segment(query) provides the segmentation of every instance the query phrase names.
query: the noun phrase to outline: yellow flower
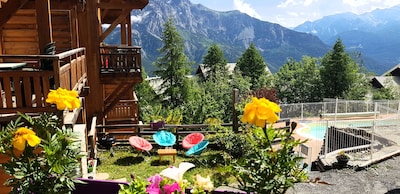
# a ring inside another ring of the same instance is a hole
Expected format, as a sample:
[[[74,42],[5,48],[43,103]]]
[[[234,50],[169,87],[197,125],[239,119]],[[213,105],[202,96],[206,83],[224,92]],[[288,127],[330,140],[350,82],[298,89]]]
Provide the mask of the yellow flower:
[[[196,180],[195,184],[199,189],[204,190],[213,190],[214,187],[212,182],[210,178],[210,176],[208,176],[205,178],[198,174],[196,174]]]
[[[20,151],[24,151],[25,150],[26,142],[28,142],[29,146],[34,147],[40,143],[41,141],[39,137],[37,136],[36,136],[35,132],[25,127],[21,127],[17,129],[17,130],[14,134],[13,142],[12,143],[14,148]]]
[[[58,90],[50,90],[50,91],[46,100],[46,102],[52,104],[56,104],[58,110],[65,110],[67,107],[69,111],[80,107],[80,102],[78,98],[78,93],[74,90],[68,90],[61,88],[56,89]]]
[[[254,124],[257,126],[262,127],[262,128],[266,126],[266,122],[272,124],[279,120],[277,113],[281,111],[279,105],[264,98],[259,99],[255,97],[253,97],[251,102],[245,105],[243,116],[241,120],[242,122],[247,123]]]

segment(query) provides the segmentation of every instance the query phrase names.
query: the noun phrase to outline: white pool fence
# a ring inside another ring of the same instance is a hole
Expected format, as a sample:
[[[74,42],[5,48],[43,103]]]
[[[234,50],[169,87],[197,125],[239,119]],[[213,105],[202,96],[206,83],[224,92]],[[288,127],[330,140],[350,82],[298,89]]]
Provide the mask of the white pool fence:
[[[302,127],[298,134],[309,139],[312,144],[308,143],[304,144],[298,151],[306,158],[304,162],[310,163],[318,157],[323,158],[333,154],[337,155],[338,151],[344,151],[350,155],[353,162],[357,161],[361,162],[371,160],[377,160],[377,157],[382,157],[382,152],[394,152],[400,145],[400,100],[384,101],[349,101],[335,99],[331,100],[325,100],[325,102],[313,103],[287,104],[280,104],[282,111],[279,116],[282,118],[289,118],[300,123]]]

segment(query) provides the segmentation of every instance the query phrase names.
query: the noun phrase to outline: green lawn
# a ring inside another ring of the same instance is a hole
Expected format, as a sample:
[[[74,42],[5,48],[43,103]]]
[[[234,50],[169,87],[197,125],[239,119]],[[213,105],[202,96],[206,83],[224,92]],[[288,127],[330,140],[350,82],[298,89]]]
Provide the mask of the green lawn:
[[[234,181],[233,177],[227,178],[225,174],[224,160],[221,152],[215,151],[208,149],[203,152],[200,156],[190,157],[185,155],[185,150],[178,150],[178,152],[175,163],[173,163],[172,156],[164,156],[160,164],[156,150],[158,149],[154,148],[153,149],[150,157],[146,152],[140,153],[129,146],[122,146],[115,149],[113,158],[110,155],[110,151],[104,150],[99,150],[98,154],[101,164],[97,166],[96,173],[109,173],[109,179],[117,179],[126,178],[129,182],[131,174],[142,179],[144,179],[154,175],[171,166],[176,166],[178,167],[181,162],[190,162],[196,165],[184,174],[184,179],[192,181],[197,173],[204,177],[208,175],[212,177],[215,185],[221,185],[221,183],[227,184],[227,181]]]

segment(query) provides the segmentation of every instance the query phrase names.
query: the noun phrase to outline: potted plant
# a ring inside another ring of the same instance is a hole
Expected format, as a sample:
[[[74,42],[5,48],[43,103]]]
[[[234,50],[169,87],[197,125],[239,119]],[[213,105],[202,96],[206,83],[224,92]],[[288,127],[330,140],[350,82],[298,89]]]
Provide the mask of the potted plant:
[[[341,150],[343,151],[340,151],[336,157],[338,164],[338,165],[343,166],[347,165],[347,164],[350,159],[349,155],[346,154],[345,151]]]

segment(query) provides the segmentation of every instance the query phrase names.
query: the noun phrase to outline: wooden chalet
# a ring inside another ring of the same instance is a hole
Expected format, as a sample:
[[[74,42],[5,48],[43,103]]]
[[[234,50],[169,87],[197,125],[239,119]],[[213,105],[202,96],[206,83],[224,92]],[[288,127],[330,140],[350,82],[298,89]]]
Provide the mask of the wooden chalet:
[[[142,82],[141,67],[141,48],[136,46],[132,45],[131,22],[130,12],[135,9],[142,9],[148,4],[148,0],[0,0],[0,125],[4,125],[17,117],[17,112],[30,113],[50,112],[56,109],[44,102],[50,89],[63,88],[77,90],[82,100],[82,106],[80,110],[66,113],[64,120],[66,125],[85,124],[86,128],[99,124],[138,123],[138,104],[134,91],[134,85]],[[105,46],[102,42],[119,25],[121,29],[121,45]],[[108,24],[106,29],[102,30],[103,24]]]

